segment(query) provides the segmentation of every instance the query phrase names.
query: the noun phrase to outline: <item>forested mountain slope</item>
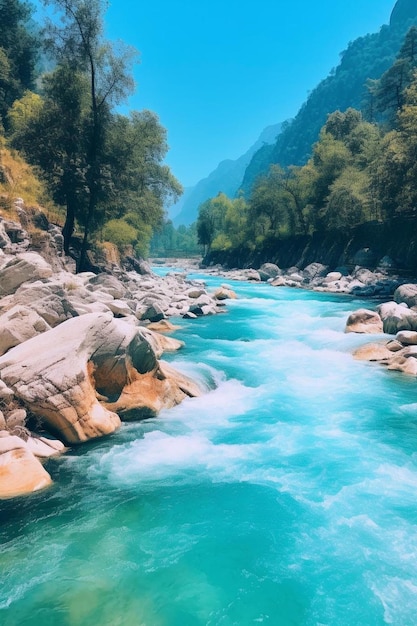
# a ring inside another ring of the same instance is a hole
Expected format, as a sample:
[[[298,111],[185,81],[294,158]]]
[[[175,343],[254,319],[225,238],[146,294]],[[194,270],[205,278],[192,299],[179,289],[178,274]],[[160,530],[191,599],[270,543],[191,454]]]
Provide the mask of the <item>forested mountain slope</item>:
[[[181,205],[181,210],[173,219],[174,225],[189,225],[197,219],[199,205],[208,199],[222,192],[231,197],[232,197],[238,192],[245,170],[254,154],[260,149],[271,148],[281,130],[282,124],[276,124],[265,128],[256,142],[245,154],[235,160],[223,160],[212,173],[207,177],[198,182],[194,187],[187,189],[183,197],[180,201]],[[170,209],[170,213],[175,210],[175,206]]]
[[[347,49],[341,53],[341,62],[312,92],[293,120],[285,126],[273,147],[261,148],[253,157],[246,170],[241,188],[246,192],[250,191],[256,178],[260,174],[266,173],[271,164],[278,164],[284,167],[304,164],[311,155],[313,144],[317,141],[320,129],[326,121],[327,115],[337,110],[344,111],[350,107],[363,110],[368,119],[372,119],[372,104],[366,86],[369,80],[378,79],[390,67],[399,51],[406,32],[412,24],[417,24],[417,0],[398,0],[393,10],[389,25],[382,26],[379,32],[361,37],[350,43]]]

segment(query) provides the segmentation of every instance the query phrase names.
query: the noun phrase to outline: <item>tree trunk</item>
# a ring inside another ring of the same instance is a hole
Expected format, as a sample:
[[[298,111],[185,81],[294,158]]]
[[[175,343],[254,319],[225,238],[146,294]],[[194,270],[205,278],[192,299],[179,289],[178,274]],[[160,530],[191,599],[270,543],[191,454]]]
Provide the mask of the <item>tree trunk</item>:
[[[74,230],[75,218],[75,208],[73,204],[70,200],[67,200],[66,214],[66,218],[64,226],[62,230],[62,234],[64,239],[64,251],[66,255],[69,255],[69,250],[71,238],[73,234]]]

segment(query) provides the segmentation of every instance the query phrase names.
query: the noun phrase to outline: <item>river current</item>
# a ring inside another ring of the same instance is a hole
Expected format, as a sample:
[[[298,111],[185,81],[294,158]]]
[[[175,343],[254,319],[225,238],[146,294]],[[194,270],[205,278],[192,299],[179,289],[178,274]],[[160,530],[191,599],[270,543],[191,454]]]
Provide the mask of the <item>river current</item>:
[[[228,303],[226,314],[181,322],[182,330],[174,335],[187,343],[184,350],[169,358],[180,370],[201,381],[209,391],[199,399],[192,399],[150,421],[126,424],[113,437],[74,449],[46,467],[56,482],[52,488],[29,497],[0,503],[0,623],[4,626],[240,626],[263,624],[274,626],[411,626],[417,624],[417,385],[415,380],[351,358],[351,351],[371,338],[343,333],[348,313],[368,303],[350,298],[246,283],[232,284],[240,299]],[[225,282],[208,277],[209,288]]]

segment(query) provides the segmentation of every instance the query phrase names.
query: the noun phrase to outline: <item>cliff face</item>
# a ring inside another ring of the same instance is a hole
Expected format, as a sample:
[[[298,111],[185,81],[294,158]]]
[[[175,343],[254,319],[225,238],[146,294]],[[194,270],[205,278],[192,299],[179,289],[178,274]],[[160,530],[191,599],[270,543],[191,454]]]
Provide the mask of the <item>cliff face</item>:
[[[382,259],[388,255],[393,261],[395,272],[417,275],[417,237],[408,220],[398,219],[388,225],[377,222],[369,222],[351,230],[326,233],[316,233],[311,236],[298,236],[269,242],[259,251],[253,252],[246,248],[220,253],[212,252],[206,262],[213,264],[219,263],[229,268],[236,267],[258,267],[267,262],[275,263],[282,268],[288,268],[292,266],[303,268],[311,263],[318,262],[325,264],[331,269],[341,266],[351,267],[359,265],[373,269],[378,266]]]

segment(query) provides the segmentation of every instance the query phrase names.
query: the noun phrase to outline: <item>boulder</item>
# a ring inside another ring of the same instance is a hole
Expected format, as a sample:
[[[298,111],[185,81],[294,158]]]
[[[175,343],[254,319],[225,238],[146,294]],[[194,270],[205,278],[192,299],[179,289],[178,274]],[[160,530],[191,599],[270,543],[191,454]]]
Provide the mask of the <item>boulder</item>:
[[[175,325],[170,322],[167,320],[160,320],[162,321],[150,323],[147,327],[149,329],[159,333],[170,332],[181,329],[181,326]]]
[[[134,312],[124,300],[115,299],[107,303],[106,305],[115,316],[124,317],[133,316]]]
[[[408,307],[412,307],[417,305],[417,284],[403,284],[396,289],[394,293],[394,301],[398,304],[405,303]]]
[[[249,270],[245,270],[244,275],[245,275],[245,279],[249,281],[260,282],[261,278],[259,272],[253,269],[247,269]]]
[[[158,322],[165,318],[165,314],[162,307],[159,303],[155,301],[140,312],[141,317],[138,319],[147,320],[151,322]],[[136,313],[137,318],[138,316],[138,310],[141,310],[137,308]]]
[[[336,281],[340,281],[342,279],[342,275],[341,272],[334,271],[327,274],[324,278],[323,282],[326,284],[336,282]]]
[[[25,430],[26,425],[27,413],[25,409],[18,408],[8,412],[5,417],[6,418],[7,430],[12,431],[18,430],[20,431]]]
[[[0,271],[0,296],[7,295],[14,293],[20,285],[26,282],[30,282],[50,277],[52,274],[52,268],[39,254],[32,252],[26,252],[15,255]]]
[[[417,376],[417,355],[404,355],[400,352],[396,357],[392,359],[388,365],[388,369],[394,371],[398,371],[407,375],[413,376]]]
[[[155,417],[160,410],[173,407],[188,397],[196,397],[201,395],[201,390],[193,381],[178,372],[168,364],[161,361],[158,368],[158,376],[153,376],[151,372],[144,375],[131,378],[131,382],[125,387],[116,402],[107,404],[107,408],[118,413],[124,420],[135,419],[144,419]]]
[[[413,346],[417,345],[417,332],[415,331],[402,331],[398,332],[395,339],[398,342],[404,346],[413,345]]]
[[[125,285],[119,280],[115,276],[106,274],[101,274],[95,275],[88,281],[89,286],[94,290],[92,291],[98,290],[110,294],[113,298],[118,299],[125,298],[127,289]]]
[[[52,479],[32,452],[23,447],[15,447],[0,454],[0,499],[5,499],[29,494],[47,487],[52,484]],[[19,439],[16,437],[9,437],[6,439]],[[4,439],[0,437],[0,444]]]
[[[353,333],[375,334],[383,332],[383,323],[381,318],[378,313],[367,309],[359,309],[351,314],[348,318],[345,330],[346,333],[355,332]]]
[[[66,293],[59,283],[42,283],[38,281],[37,282],[24,284],[13,294],[3,298],[0,302],[1,308],[6,311],[16,305],[21,305],[34,310],[49,326],[54,327],[66,320],[70,318],[78,315],[70,300],[66,297]]]
[[[287,280],[285,277],[281,276],[279,276],[272,281],[271,284],[273,287],[277,287],[286,286],[287,282]]]
[[[121,422],[115,411],[120,409],[123,414],[152,415],[160,408],[171,407],[189,395],[197,394],[197,387],[184,376],[180,382],[171,375],[166,375],[166,367],[159,364],[149,338],[150,331],[129,324],[108,314],[86,314],[69,320],[59,326],[12,349],[0,359],[0,376],[5,383],[33,414],[39,416],[54,431],[58,432],[64,440],[70,443],[78,443],[115,432]]]
[[[258,270],[260,277],[262,281],[267,281],[275,278],[282,273],[280,269],[276,264],[270,263],[264,263]]]
[[[14,397],[14,395],[13,390],[7,387],[4,381],[0,380],[0,403],[4,405],[9,403]]]
[[[328,272],[328,267],[318,262],[314,262],[306,266],[303,271],[303,277],[309,281],[315,278],[320,277],[325,277]]]
[[[367,344],[359,348],[353,353],[354,357],[358,360],[373,361],[389,363],[392,358],[393,354],[384,344],[377,344],[373,343],[371,344]]]
[[[383,329],[384,333],[396,335],[400,330],[408,330],[417,331],[417,313],[411,310],[405,305],[400,305],[395,302],[388,302],[379,306],[377,310],[383,322]]]
[[[205,289],[196,287],[192,287],[192,288],[188,290],[186,294],[188,298],[197,299],[199,298],[207,293]]]
[[[147,328],[141,328],[140,333],[150,344],[157,358],[159,358],[165,352],[175,352],[182,348],[185,344],[181,341],[171,337],[167,337],[161,334],[150,329],[149,325]]]
[[[26,442],[26,449],[33,453],[37,458],[41,458],[45,459],[53,457],[58,456],[64,452],[66,448],[62,442],[58,440],[54,440],[43,437],[39,437],[29,436]]]
[[[0,316],[0,355],[4,354],[11,348],[29,339],[47,331],[50,327],[43,318],[39,316],[37,312],[25,306],[16,305],[11,309]]]
[[[96,398],[95,391],[91,383],[89,361],[108,341],[109,345],[108,355],[112,349],[115,362],[119,353],[114,345],[123,343],[123,338],[119,336],[115,337],[111,326],[112,316],[102,314],[91,314],[69,320],[59,326],[12,349],[0,359],[0,377],[13,390],[15,395],[36,415],[46,422],[52,430],[58,432],[66,442],[77,443],[114,432],[121,424],[118,416],[108,411],[99,404]]]
[[[214,292],[213,296],[215,300],[219,301],[223,301],[229,299],[236,299],[237,297],[236,293],[232,290],[224,287],[220,287]]]
[[[398,352],[403,349],[404,346],[398,341],[394,340],[390,340],[386,345],[387,349],[394,353],[397,352]]]

